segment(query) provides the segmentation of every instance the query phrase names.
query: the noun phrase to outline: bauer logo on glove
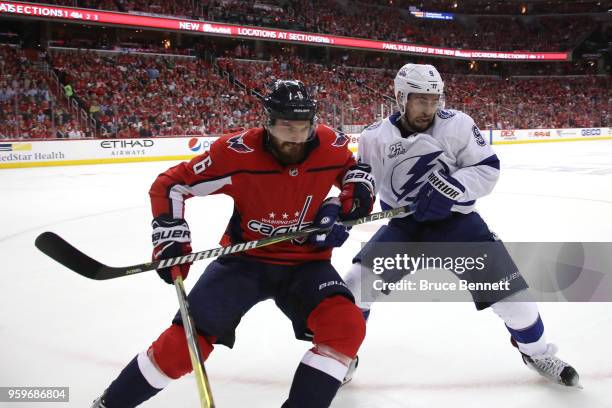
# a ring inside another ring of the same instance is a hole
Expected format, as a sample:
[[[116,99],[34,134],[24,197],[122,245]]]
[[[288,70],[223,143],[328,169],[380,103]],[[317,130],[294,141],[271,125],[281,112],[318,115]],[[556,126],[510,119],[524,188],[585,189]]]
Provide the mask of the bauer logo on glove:
[[[375,185],[374,178],[371,173],[371,167],[367,164],[359,162],[348,170],[344,176],[342,182],[342,190],[339,197],[341,204],[341,210],[340,218],[343,220],[353,220],[368,215],[372,210],[375,199]]]
[[[175,219],[165,214],[153,219],[152,224],[153,231],[152,236],[153,249],[152,260],[156,261],[188,254],[192,252],[191,244],[191,236],[189,227],[186,221],[182,219]],[[171,268],[161,268],[156,271],[162,280],[169,284],[173,283]],[[183,264],[178,266],[180,269],[180,274],[184,280],[189,273],[190,264]]]

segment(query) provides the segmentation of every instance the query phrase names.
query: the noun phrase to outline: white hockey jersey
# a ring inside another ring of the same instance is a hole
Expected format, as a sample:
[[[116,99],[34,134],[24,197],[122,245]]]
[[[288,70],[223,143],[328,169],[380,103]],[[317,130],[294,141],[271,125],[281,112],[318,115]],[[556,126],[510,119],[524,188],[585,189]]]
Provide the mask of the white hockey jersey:
[[[454,110],[439,110],[431,127],[422,133],[413,133],[405,131],[398,123],[400,116],[398,112],[366,128],[361,134],[359,141],[358,155],[361,161],[371,165],[382,208],[387,209],[408,205],[414,201],[421,186],[427,182],[428,175],[435,170],[450,175],[466,189],[451,210],[467,214],[473,210],[477,199],[490,193],[499,178],[499,160],[470,116],[462,112]]]

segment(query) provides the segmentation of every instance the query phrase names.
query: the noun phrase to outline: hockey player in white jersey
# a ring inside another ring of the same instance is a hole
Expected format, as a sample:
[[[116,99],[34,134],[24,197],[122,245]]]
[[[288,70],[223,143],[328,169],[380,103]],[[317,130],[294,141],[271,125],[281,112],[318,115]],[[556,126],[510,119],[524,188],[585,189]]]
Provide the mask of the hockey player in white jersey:
[[[398,71],[394,81],[394,90],[399,111],[365,129],[360,136],[358,153],[361,161],[371,165],[382,210],[409,205],[415,210],[407,216],[393,219],[379,230],[356,256],[345,280],[354,294],[359,300],[366,280],[378,278],[373,274],[369,256],[381,243],[402,242],[491,242],[502,261],[483,276],[470,277],[472,280],[494,282],[505,280],[509,282],[509,290],[493,297],[477,292],[471,294],[478,311],[490,307],[504,322],[511,335],[511,342],[520,352],[525,364],[553,382],[568,386],[578,386],[578,375],[575,369],[555,356],[556,347],[546,341],[543,323],[536,304],[529,295],[528,287],[505,248],[474,209],[476,200],[490,193],[498,180],[500,165],[497,157],[470,116],[460,111],[443,109],[444,83],[433,65],[407,64]],[[372,302],[383,293],[377,292],[361,302],[360,306],[367,320]],[[351,381],[351,371],[344,382]]]

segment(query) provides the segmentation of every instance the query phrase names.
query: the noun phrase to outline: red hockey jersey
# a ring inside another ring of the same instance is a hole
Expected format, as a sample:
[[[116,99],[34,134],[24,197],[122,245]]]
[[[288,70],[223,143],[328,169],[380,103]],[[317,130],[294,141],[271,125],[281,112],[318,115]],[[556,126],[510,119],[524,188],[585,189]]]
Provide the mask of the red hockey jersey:
[[[282,166],[265,147],[263,128],[254,128],[242,133],[223,136],[212,144],[210,150],[159,175],[150,189],[153,217],[168,213],[175,218],[184,218],[184,200],[194,196],[205,196],[211,194],[226,194],[234,199],[234,211],[221,241],[223,246],[239,242],[254,240],[300,230],[311,224],[317,211],[333,185],[339,186],[346,171],[357,162],[348,148],[348,136],[318,124],[312,150],[301,164]],[[312,245],[287,241],[272,245],[247,251],[246,254],[270,263],[291,264],[316,260],[330,260],[332,248],[319,248]]]

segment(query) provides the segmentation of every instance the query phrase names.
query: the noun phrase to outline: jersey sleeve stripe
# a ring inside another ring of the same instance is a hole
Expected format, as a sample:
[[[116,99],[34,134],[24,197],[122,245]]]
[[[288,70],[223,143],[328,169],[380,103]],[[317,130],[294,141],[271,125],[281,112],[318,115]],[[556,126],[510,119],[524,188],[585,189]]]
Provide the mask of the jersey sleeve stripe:
[[[470,200],[472,201],[460,202],[455,202],[454,205],[461,206],[470,206],[475,204],[476,200]]]
[[[381,200],[380,199],[380,204],[381,208],[383,211],[387,211],[392,209],[394,208],[385,202]]]
[[[346,166],[344,165],[337,165],[335,166],[330,166],[315,168],[308,169],[305,171],[310,172],[320,172],[334,170],[342,169]]]
[[[281,172],[277,170],[265,170],[261,171],[249,170],[238,170],[238,171],[227,173],[219,176],[207,178],[204,180],[189,184],[190,187],[194,187],[199,184],[214,181],[221,179],[230,178],[232,176],[244,173],[247,174],[261,175],[274,174],[278,174]]]
[[[174,218],[183,218],[184,202],[184,198],[186,195],[197,196],[205,196],[211,194],[220,189],[224,186],[232,183],[231,177],[225,177],[225,178],[209,181],[201,182],[196,185],[192,186],[177,184],[171,187],[169,194],[171,201],[172,214]]]
[[[499,170],[500,168],[500,162],[496,154],[494,154],[490,156],[481,161],[480,162],[470,166],[465,166],[468,167],[485,166],[489,166],[495,169]]]

